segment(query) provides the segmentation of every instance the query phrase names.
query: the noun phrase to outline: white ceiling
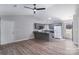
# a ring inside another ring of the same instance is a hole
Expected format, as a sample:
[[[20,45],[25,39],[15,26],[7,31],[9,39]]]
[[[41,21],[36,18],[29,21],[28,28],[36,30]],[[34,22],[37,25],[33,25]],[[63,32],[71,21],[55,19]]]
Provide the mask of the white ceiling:
[[[37,4],[38,9],[39,8],[43,7],[47,9],[46,10],[38,11],[37,12],[35,16],[36,16],[43,19],[48,19],[49,17],[53,18],[51,17],[57,17],[64,20],[71,19],[72,19],[74,14],[75,14],[75,11],[76,7],[75,6],[77,5],[69,4]],[[33,7],[33,5],[31,4],[18,4],[17,7],[13,7],[15,6],[12,4],[4,4],[0,5],[0,15],[33,15],[33,10],[28,9],[23,7],[24,6]]]
[[[0,6],[0,15],[33,15],[33,10],[26,8],[23,7],[25,6],[33,8],[33,5],[31,4],[18,4],[17,7],[13,7],[15,6],[12,4],[3,4],[1,5]],[[48,4],[38,4],[37,6],[38,8],[45,7],[46,9],[50,7],[52,5]]]
[[[62,19],[65,20],[69,19],[73,19],[73,15],[75,14],[76,6],[75,4],[57,4],[59,5],[54,5],[53,7],[48,10],[48,16],[49,14],[52,18],[53,15],[53,17],[57,17]]]

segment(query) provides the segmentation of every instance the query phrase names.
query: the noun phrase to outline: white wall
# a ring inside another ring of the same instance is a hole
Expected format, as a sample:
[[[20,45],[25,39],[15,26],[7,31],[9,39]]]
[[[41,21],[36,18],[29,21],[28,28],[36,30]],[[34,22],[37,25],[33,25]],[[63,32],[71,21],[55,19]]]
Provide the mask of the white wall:
[[[33,33],[34,26],[33,28],[35,20],[32,16],[18,16],[16,17],[15,18],[15,25],[16,25],[14,29],[15,29],[15,32],[14,33],[17,40],[24,38],[29,39],[33,38],[32,31]]]
[[[1,17],[0,19],[0,45],[1,43]]]
[[[2,16],[1,19],[1,44],[5,44],[13,42],[25,40],[32,39],[33,37],[33,32],[32,34],[33,30],[33,26],[35,25],[33,25],[36,20],[35,17],[31,16],[27,16],[21,15],[20,16],[18,15],[16,16]]]
[[[75,45],[76,43],[79,47],[79,6],[78,4],[75,15],[73,17],[73,41]]]
[[[78,46],[79,41],[78,43],[79,37],[78,38],[79,34],[78,32],[79,32],[78,26],[79,28],[78,23],[79,23],[77,15],[74,15],[73,26],[73,40],[74,44],[77,44]]]

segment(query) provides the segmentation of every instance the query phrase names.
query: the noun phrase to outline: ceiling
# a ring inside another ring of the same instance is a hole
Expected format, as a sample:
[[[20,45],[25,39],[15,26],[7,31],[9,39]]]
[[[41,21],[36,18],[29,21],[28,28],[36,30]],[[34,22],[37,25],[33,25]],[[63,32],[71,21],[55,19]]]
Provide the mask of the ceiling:
[[[33,10],[32,10],[25,8],[24,7],[24,6],[31,7],[33,8],[33,4],[17,4],[17,8],[16,6],[15,8],[13,4],[3,4],[1,5],[0,6],[0,15],[33,15]],[[38,4],[37,6],[38,8],[45,7],[47,9],[51,6],[53,5],[49,4]]]
[[[46,10],[38,11],[37,11],[35,16],[39,18],[46,19],[48,19],[50,16],[50,18],[55,17],[66,20],[67,19],[72,19],[74,14],[75,14],[75,11],[76,7],[75,6],[77,5],[73,4],[37,4],[38,9],[39,8],[43,7],[47,9]],[[33,12],[34,11],[23,7],[24,6],[33,7],[33,4],[17,4],[17,7],[14,7],[14,4],[1,4],[0,7],[0,15],[34,15]]]

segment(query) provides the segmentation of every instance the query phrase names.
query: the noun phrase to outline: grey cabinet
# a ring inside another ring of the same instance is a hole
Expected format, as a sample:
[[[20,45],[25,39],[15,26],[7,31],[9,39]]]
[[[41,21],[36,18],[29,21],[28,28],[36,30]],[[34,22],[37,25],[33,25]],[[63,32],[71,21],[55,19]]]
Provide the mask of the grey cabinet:
[[[35,39],[45,40],[49,40],[50,38],[49,33],[43,32],[34,31],[34,33],[33,31]]]

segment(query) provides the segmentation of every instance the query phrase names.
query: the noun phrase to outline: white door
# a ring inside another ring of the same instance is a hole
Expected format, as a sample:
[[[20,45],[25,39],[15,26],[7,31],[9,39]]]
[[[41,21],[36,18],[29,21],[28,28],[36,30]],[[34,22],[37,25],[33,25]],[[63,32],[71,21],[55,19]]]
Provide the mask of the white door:
[[[1,27],[2,25],[1,30],[2,28],[2,41],[1,39],[2,44],[10,43],[13,42],[14,38],[14,22],[11,20],[3,20],[2,23]]]
[[[54,26],[54,37],[57,38],[62,38],[61,30],[61,26]]]

